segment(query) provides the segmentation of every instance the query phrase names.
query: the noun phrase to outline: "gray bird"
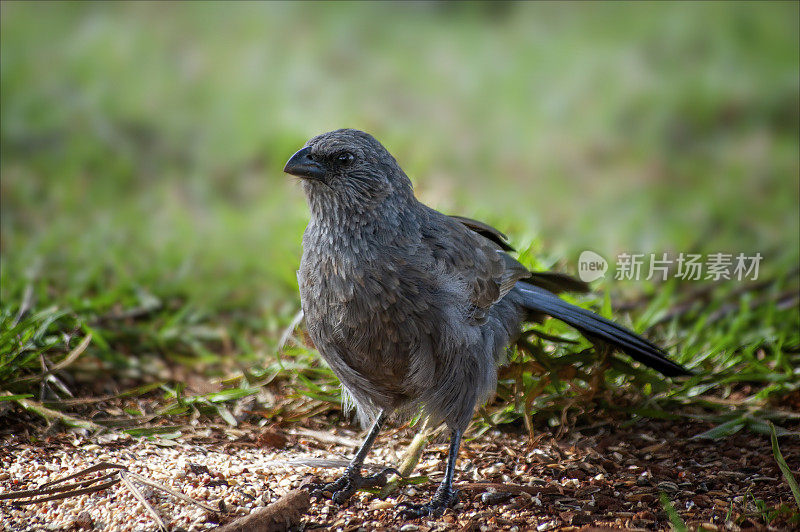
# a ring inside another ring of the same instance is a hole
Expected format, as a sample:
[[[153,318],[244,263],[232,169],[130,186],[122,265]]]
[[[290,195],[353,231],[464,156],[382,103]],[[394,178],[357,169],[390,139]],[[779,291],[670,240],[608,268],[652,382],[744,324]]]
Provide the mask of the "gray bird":
[[[346,404],[354,406],[363,425],[373,424],[369,434],[341,478],[318,491],[331,493],[334,501],[343,502],[359,488],[385,480],[385,476],[362,477],[361,466],[383,424],[391,414],[423,410],[433,423],[445,423],[452,433],[445,475],[430,503],[405,506],[404,516],[439,515],[458,498],[452,484],[460,441],[477,405],[487,400],[495,390],[498,365],[503,363],[507,347],[519,337],[523,323],[548,315],[568,323],[592,339],[606,342],[667,376],[685,375],[689,371],[668,359],[662,349],[621,326],[560,299],[555,293],[565,289],[585,289],[581,282],[559,274],[530,272],[512,257],[504,234],[485,224],[466,218],[447,216],[416,200],[411,182],[390,153],[371,135],[354,129],[342,129],[314,137],[288,161],[283,171],[300,178],[312,216],[303,236],[303,253],[298,276],[302,306],[310,338],[341,382]]]

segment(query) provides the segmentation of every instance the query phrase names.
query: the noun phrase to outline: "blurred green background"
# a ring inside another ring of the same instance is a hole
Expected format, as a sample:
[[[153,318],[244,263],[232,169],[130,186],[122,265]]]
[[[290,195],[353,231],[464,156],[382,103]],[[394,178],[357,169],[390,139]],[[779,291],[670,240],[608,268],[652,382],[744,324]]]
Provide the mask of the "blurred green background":
[[[263,360],[298,306],[295,275],[301,251],[300,240],[308,215],[299,185],[281,172],[285,160],[311,136],[340,127],[364,128],[383,141],[411,177],[421,200],[445,212],[480,218],[508,232],[514,245],[531,248],[538,265],[575,273],[578,253],[589,248],[608,258],[624,252],[763,253],[762,276],[783,275],[797,265],[800,242],[799,213],[798,3],[441,3],[44,3],[3,2],[0,14],[1,132],[0,296],[5,329],[11,327],[24,301],[44,313],[30,323],[39,346],[74,346],[80,329],[94,332],[93,348],[109,357],[144,352],[256,353]],[[160,310],[153,321],[103,332],[97,316],[150,306]],[[621,287],[634,293],[654,290],[644,282]],[[798,321],[794,313],[776,320],[791,327]],[[222,337],[224,349],[203,342]]]
[[[799,2],[477,3],[4,2],[0,11],[0,433],[35,441],[43,424],[56,421],[95,432],[103,426],[167,442],[199,427],[311,424],[340,421],[338,381],[290,325],[299,308],[296,275],[308,211],[298,182],[282,173],[283,164],[310,136],[341,127],[363,128],[383,142],[409,174],[422,201],[440,210],[484,220],[507,232],[526,266],[576,273],[580,252],[590,249],[613,262],[620,253],[763,254],[758,282],[597,281],[595,294],[570,300],[640,331],[698,374],[673,383],[602,351],[587,357],[589,342],[555,319],[536,327],[549,341],[526,335],[500,373],[497,396],[479,411],[468,437],[497,425],[560,437],[573,426],[669,418],[688,425],[696,438],[722,438],[741,430],[796,439],[800,432],[800,280],[800,73]],[[785,525],[784,506],[770,508],[747,491],[736,498],[762,504],[757,523]],[[720,520],[752,526],[732,504],[718,509]]]

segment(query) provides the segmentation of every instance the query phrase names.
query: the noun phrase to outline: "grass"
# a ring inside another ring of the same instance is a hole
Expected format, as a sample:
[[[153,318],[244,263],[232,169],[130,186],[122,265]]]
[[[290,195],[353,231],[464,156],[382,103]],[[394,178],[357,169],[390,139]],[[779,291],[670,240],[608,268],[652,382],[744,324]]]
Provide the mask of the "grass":
[[[770,428],[771,444],[774,458],[778,464],[784,478],[791,490],[799,511],[800,509],[800,488],[791,470],[783,457],[779,447],[777,435],[774,425],[770,424]]]
[[[668,516],[672,529],[676,532],[686,532],[688,528],[685,523],[677,512],[666,494],[662,492],[660,495],[660,500],[661,504]]]
[[[411,176],[422,200],[446,212],[474,215],[508,231],[526,266],[575,272],[578,254],[589,248],[610,259],[624,252],[763,253],[759,282],[597,281],[596,296],[574,300],[630,325],[668,347],[677,360],[699,371],[697,376],[673,386],[619,358],[586,356],[587,342],[561,323],[549,322],[535,329],[542,335],[570,340],[553,343],[531,336],[501,375],[497,399],[480,412],[478,426],[537,421],[562,431],[599,408],[634,421],[652,417],[696,419],[714,424],[698,437],[719,438],[743,429],[766,435],[774,422],[779,436],[793,435],[799,421],[787,404],[798,391],[800,328],[798,309],[798,88],[797,3],[725,3],[619,5],[495,4],[446,5],[284,4],[237,5],[2,3],[0,170],[0,388],[17,398],[80,416],[72,398],[116,398],[125,402],[126,430],[145,435],[167,430],[188,414],[238,424],[237,405],[253,397],[262,420],[288,422],[337,409],[338,384],[300,334],[278,358],[278,343],[299,307],[295,276],[307,212],[299,188],[279,171],[287,157],[312,134],[347,125],[369,130],[385,142]],[[133,399],[141,394],[156,402],[144,407]],[[281,390],[280,401],[264,392]]]

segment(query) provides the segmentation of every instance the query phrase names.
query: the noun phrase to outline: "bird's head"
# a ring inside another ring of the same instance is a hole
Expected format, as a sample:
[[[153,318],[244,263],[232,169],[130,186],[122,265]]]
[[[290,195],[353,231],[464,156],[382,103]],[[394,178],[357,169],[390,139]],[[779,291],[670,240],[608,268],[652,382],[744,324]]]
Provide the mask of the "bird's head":
[[[331,205],[354,208],[363,211],[378,207],[387,197],[413,197],[410,181],[389,152],[373,137],[365,132],[353,129],[341,129],[316,136],[309,140],[304,147],[294,154],[285,165],[284,172],[302,178],[307,197],[312,204]]]

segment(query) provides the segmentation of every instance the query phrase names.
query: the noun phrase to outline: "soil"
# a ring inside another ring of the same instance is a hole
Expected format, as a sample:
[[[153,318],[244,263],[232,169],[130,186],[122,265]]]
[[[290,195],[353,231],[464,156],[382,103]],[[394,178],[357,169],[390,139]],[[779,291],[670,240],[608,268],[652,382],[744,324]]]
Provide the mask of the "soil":
[[[402,502],[426,502],[441,479],[448,445],[443,441],[427,447],[413,475],[429,477],[426,483],[405,486],[384,499],[362,491],[341,506],[326,500],[314,500],[298,528],[352,531],[515,530],[670,529],[670,518],[660,497],[665,497],[690,530],[790,530],[800,526],[794,498],[773,456],[769,437],[743,431],[721,440],[692,439],[711,425],[647,420],[628,426],[601,420],[592,427],[572,428],[558,440],[540,432],[534,445],[526,435],[491,431],[463,443],[455,482],[460,491],[459,503],[439,518],[403,520],[395,506]],[[122,433],[86,438],[63,432],[35,437],[26,432],[27,423],[0,429],[0,494],[36,487],[101,462],[116,463],[205,503],[226,510],[215,514],[151,489],[144,494],[171,529],[206,530],[231,521],[273,501],[312,480],[333,480],[342,469],[302,466],[295,461],[349,458],[361,435],[344,424],[333,428],[326,419],[312,418],[290,428],[243,426],[235,428],[197,424],[171,439],[132,438]],[[121,483],[105,490],[68,499],[23,506],[0,500],[0,521],[8,530],[154,529],[154,520]],[[381,434],[368,461],[374,467],[397,465],[415,431],[404,427]],[[781,452],[797,478],[800,461],[800,441],[795,437],[780,438]]]

